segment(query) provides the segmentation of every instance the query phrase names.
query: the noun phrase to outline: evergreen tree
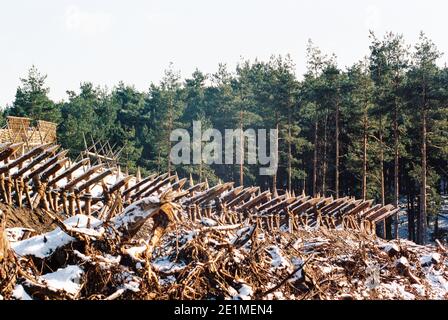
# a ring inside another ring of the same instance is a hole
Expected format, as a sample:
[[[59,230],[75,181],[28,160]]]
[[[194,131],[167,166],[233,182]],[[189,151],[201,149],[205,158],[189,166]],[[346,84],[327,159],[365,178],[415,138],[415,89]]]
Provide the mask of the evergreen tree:
[[[20,78],[21,86],[18,87],[16,92],[15,99],[11,108],[7,110],[7,114],[15,116],[28,117],[34,120],[45,120],[59,123],[60,119],[60,112],[57,106],[48,96],[50,90],[45,83],[47,76],[40,73],[35,66],[32,66],[28,72],[27,78]]]

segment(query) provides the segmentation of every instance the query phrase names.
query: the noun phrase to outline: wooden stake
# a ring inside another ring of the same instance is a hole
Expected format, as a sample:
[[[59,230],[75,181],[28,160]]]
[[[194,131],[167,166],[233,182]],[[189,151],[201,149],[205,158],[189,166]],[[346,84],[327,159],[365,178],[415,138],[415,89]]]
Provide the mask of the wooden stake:
[[[69,213],[68,213],[70,216],[74,216],[75,214],[75,197],[73,193],[71,192],[70,192],[67,197],[68,201],[68,207]]]
[[[4,174],[1,174],[0,177],[0,188],[1,194],[5,202],[7,202],[7,196],[5,184],[5,178]]]
[[[85,199],[85,205],[84,207],[85,211],[84,211],[87,216],[91,216],[91,209],[92,195],[89,193],[87,193],[84,195]]]
[[[12,182],[9,180],[11,179],[7,177],[6,180],[6,193],[7,203],[11,205],[12,203]]]

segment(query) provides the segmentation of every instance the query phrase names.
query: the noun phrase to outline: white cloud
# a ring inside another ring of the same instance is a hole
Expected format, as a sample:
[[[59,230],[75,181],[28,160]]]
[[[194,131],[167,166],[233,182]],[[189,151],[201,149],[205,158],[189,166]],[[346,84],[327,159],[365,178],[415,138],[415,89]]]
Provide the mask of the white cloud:
[[[103,12],[90,12],[81,10],[78,6],[70,6],[66,8],[65,15],[65,28],[70,31],[75,32],[79,32],[91,36],[96,35],[107,32],[111,27],[113,18],[111,14]]]
[[[370,30],[376,30],[381,27],[382,21],[381,12],[379,8],[377,6],[373,5],[369,5],[365,10],[365,16],[364,23],[366,28]]]

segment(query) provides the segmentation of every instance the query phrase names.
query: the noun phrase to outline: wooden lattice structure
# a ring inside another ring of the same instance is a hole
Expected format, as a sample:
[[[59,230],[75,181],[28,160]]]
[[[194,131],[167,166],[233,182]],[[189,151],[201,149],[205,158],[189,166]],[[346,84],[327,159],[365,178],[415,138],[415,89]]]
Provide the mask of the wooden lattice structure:
[[[56,142],[56,124],[48,121],[38,120],[36,126],[31,126],[31,118],[8,116],[6,126],[0,129],[0,143],[23,143],[23,151],[27,151],[34,147],[45,144]]]
[[[104,164],[110,168],[116,167],[119,165],[120,155],[124,148],[116,149],[116,144],[112,146],[110,145],[109,141],[104,142],[100,141],[95,141],[91,135],[90,138],[91,143],[89,146],[86,137],[83,133],[84,144],[85,148],[76,159],[76,161],[83,159],[88,159],[92,165],[99,164]]]

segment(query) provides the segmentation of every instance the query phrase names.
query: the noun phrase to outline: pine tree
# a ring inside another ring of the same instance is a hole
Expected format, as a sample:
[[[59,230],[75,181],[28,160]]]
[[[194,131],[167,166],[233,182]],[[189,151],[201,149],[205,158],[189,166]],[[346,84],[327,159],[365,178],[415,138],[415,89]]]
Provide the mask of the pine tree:
[[[50,90],[45,83],[47,76],[40,73],[37,68],[33,65],[28,72],[27,78],[20,78],[21,86],[18,87],[16,92],[15,99],[11,108],[7,110],[7,114],[10,115],[25,117],[29,117],[35,120],[43,120],[52,121],[57,123],[61,120],[59,108],[55,104],[48,96]]]
[[[420,185],[419,211],[417,227],[417,242],[421,244],[425,244],[427,240],[427,227],[428,181],[428,124],[430,121],[430,117],[433,111],[437,106],[437,101],[435,101],[437,97],[437,86],[436,81],[439,70],[436,64],[437,60],[441,55],[432,41],[426,37],[424,33],[421,32],[419,42],[415,47],[415,52],[413,58],[413,64],[409,73],[409,87],[412,99],[412,106],[419,118],[416,122],[420,122],[420,177],[419,181]]]

